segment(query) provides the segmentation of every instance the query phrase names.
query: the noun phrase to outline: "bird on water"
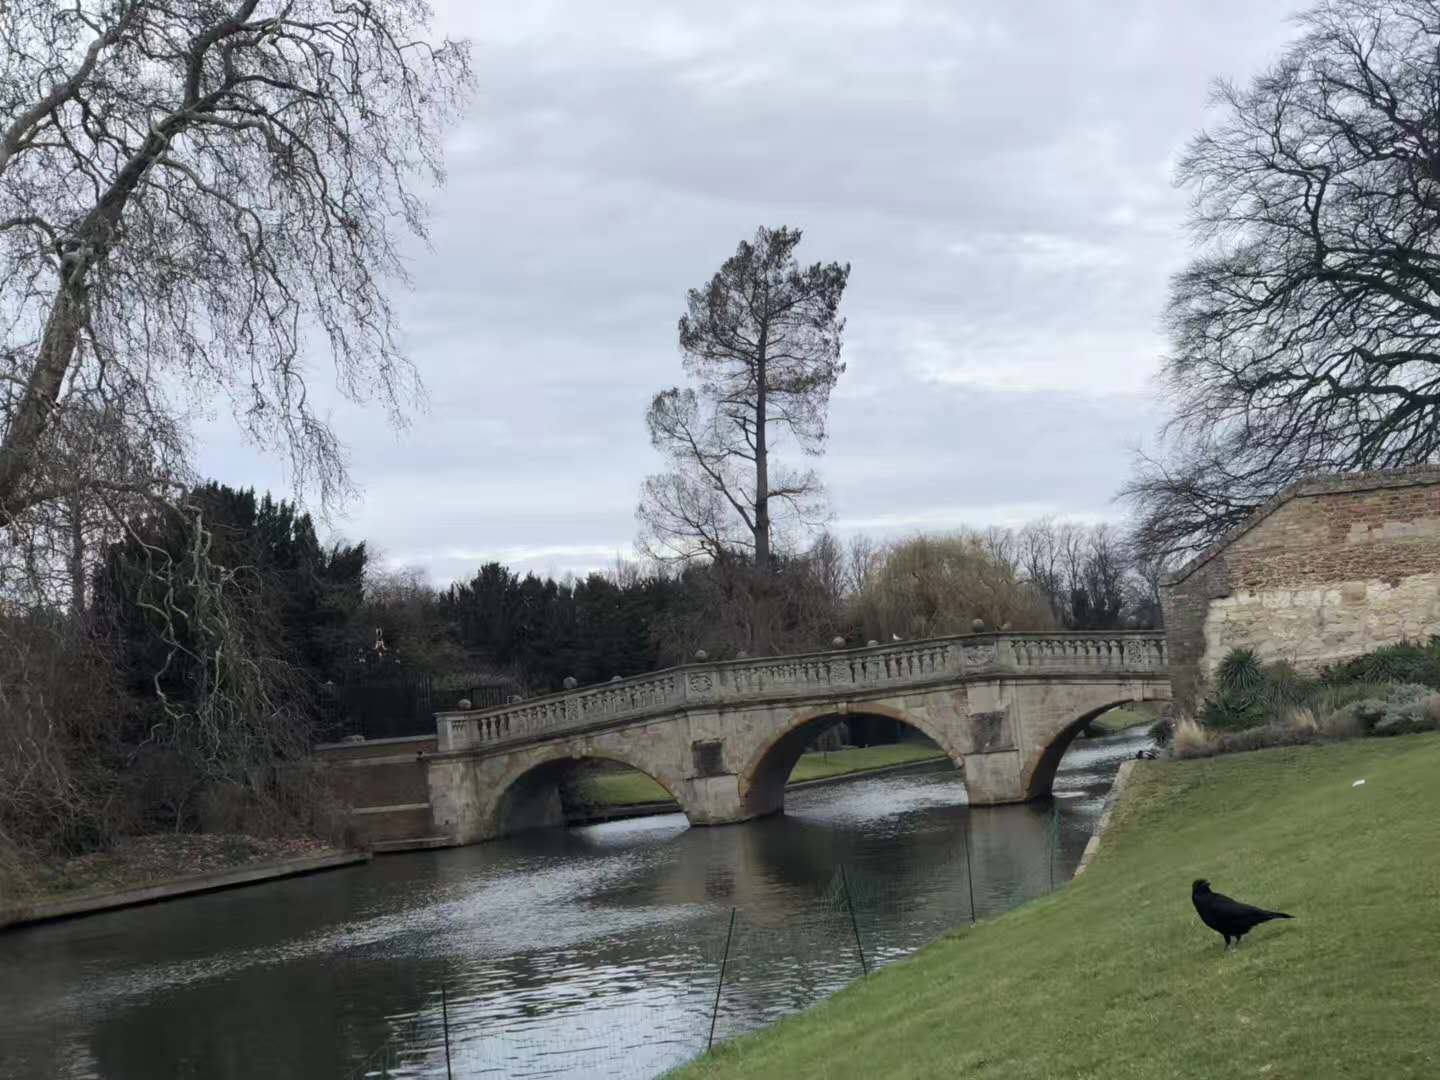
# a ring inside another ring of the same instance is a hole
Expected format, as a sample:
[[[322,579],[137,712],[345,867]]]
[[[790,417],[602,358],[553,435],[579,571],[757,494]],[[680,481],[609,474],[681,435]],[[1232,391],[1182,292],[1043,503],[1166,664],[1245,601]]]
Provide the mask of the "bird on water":
[[[1242,937],[1257,925],[1275,919],[1293,919],[1291,914],[1258,908],[1213,891],[1207,879],[1196,879],[1192,887],[1192,902],[1202,922],[1225,938],[1225,948],[1229,947],[1233,938],[1237,946]]]

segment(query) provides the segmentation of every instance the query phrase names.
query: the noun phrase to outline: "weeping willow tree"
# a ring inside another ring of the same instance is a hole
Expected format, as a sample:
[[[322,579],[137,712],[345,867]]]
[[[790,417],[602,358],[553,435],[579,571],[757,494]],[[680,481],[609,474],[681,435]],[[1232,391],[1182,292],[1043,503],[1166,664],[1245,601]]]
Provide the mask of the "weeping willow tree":
[[[971,632],[973,620],[981,619],[989,629],[1046,630],[1055,628],[1057,622],[1044,592],[1026,580],[1007,533],[1000,532],[918,536],[884,547],[860,589],[851,600],[852,621],[858,624],[867,638],[886,641],[892,637],[923,638]]]

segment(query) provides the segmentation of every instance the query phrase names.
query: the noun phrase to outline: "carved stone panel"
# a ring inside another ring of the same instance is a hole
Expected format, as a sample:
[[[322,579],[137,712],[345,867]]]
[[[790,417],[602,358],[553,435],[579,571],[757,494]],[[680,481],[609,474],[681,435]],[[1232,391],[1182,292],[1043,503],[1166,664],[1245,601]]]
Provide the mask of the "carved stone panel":
[[[713,679],[709,673],[701,672],[695,672],[688,675],[688,684],[689,690],[695,693],[709,693],[713,687]]]
[[[963,647],[964,664],[966,668],[974,668],[983,667],[993,664],[996,659],[996,645],[992,644],[968,644]]]
[[[726,774],[723,759],[723,740],[697,740],[692,743],[692,753],[695,776],[700,777],[712,777]]]
[[[975,742],[974,752],[983,753],[1014,748],[1008,721],[1008,707],[993,711],[972,713],[971,721]]]

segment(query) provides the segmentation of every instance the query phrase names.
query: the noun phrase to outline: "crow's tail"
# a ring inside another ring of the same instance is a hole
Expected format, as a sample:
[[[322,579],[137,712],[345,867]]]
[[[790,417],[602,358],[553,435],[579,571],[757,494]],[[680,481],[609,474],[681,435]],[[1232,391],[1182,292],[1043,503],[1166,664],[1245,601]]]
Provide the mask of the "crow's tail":
[[[1267,911],[1265,914],[1272,919],[1292,919],[1296,917],[1286,913],[1271,911]]]

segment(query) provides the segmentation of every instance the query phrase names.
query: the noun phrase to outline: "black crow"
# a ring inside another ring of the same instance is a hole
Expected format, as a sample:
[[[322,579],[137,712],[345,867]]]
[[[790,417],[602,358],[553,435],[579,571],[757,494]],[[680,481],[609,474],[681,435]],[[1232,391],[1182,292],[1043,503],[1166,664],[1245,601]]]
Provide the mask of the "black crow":
[[[1192,887],[1192,901],[1199,916],[1204,924],[1224,937],[1226,949],[1230,946],[1232,937],[1237,945],[1241,938],[1256,925],[1274,919],[1292,919],[1293,915],[1263,909],[1239,902],[1227,896],[1212,891],[1208,880],[1196,879]]]

